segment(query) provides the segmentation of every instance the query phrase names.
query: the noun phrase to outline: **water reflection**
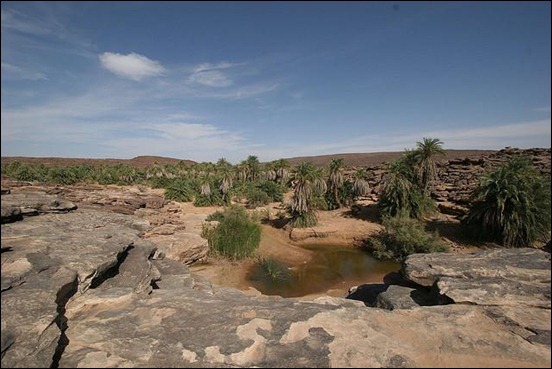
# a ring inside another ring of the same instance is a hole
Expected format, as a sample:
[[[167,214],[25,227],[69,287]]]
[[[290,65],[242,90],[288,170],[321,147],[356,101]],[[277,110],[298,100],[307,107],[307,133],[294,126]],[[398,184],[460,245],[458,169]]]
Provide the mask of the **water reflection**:
[[[280,261],[272,259],[264,259],[252,266],[245,277],[252,286],[266,295],[279,295],[283,297],[297,297],[326,291],[335,286],[341,286],[350,282],[350,286],[372,280],[377,275],[383,275],[390,272],[399,270],[400,264],[390,261],[381,261],[374,258],[364,251],[355,248],[326,245],[310,245],[304,247],[315,252],[311,261],[297,267],[289,267]]]

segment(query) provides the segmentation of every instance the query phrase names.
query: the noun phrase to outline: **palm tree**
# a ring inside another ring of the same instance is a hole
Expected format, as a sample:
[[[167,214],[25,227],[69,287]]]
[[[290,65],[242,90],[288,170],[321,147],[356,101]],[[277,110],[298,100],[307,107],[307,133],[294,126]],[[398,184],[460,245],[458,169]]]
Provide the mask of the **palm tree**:
[[[274,167],[274,163],[270,162],[265,164],[262,172],[261,173],[260,179],[267,181],[276,181],[277,175],[276,171]]]
[[[313,183],[314,195],[320,197],[324,195],[327,192],[328,188],[326,181],[324,178],[325,173],[324,172],[324,168],[320,167],[314,167],[314,179]]]
[[[365,196],[369,191],[369,185],[367,181],[367,175],[366,170],[361,168],[357,170],[354,174],[353,187],[353,195],[356,197]]]
[[[225,202],[228,202],[228,193],[233,185],[234,172],[232,166],[222,166],[218,169],[219,183],[219,189],[222,195]]]
[[[329,165],[328,188],[329,192],[331,193],[333,205],[337,208],[342,207],[342,203],[340,197],[340,190],[343,185],[344,181],[343,170],[344,166],[344,162],[342,158],[335,158],[330,161]]]
[[[293,224],[298,227],[305,227],[314,226],[317,221],[313,200],[314,187],[320,174],[312,164],[303,162],[297,166],[292,174],[293,193],[290,205]]]
[[[502,243],[505,247],[529,247],[540,238],[549,237],[551,225],[551,211],[550,178],[545,179],[532,167],[530,159],[522,157],[513,157],[504,165],[489,173],[485,174],[481,177],[479,186],[472,195],[472,204],[469,211],[463,219],[464,224],[475,228],[484,238]]]
[[[284,159],[279,159],[273,162],[276,173],[276,181],[281,185],[285,185],[289,179],[290,173],[289,169],[290,165],[288,161]]]
[[[379,201],[379,205],[382,215],[387,216],[401,216],[419,218],[434,209],[434,202],[423,191],[415,180],[412,165],[412,151],[406,151],[404,155],[390,164],[386,175],[383,180],[383,186]]]
[[[436,138],[427,138],[423,137],[423,142],[416,142],[417,147],[413,154],[416,161],[415,172],[416,176],[423,191],[427,193],[429,184],[437,177],[436,162],[436,156],[438,155],[445,156],[445,151],[442,146],[443,142]]]
[[[211,195],[211,190],[209,181],[205,178],[201,183],[202,183],[200,187],[200,194],[207,197]]]
[[[221,157],[217,162],[215,165],[216,170],[218,171],[222,169],[231,168],[232,168],[232,164],[223,157]]]
[[[260,163],[257,156],[250,155],[244,162],[242,162],[245,166],[247,174],[247,179],[251,181],[254,181],[258,179],[260,172]]]
[[[247,180],[248,174],[247,167],[244,160],[241,163],[236,166],[236,173],[237,177],[240,182],[244,182]]]

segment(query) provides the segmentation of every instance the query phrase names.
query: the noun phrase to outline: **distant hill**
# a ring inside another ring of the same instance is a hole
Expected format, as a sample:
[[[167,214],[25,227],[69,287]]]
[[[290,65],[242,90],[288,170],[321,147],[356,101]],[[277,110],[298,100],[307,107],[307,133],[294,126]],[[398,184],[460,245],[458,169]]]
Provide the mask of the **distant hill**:
[[[400,157],[405,151],[401,151],[399,152],[387,152],[365,153],[351,153],[327,155],[316,156],[296,157],[286,159],[292,164],[298,164],[302,162],[309,162],[317,166],[325,166],[332,158],[342,158],[347,166],[361,166],[378,165],[386,162],[390,162]],[[446,150],[446,160],[483,155],[498,151],[496,150]]]
[[[104,159],[82,158],[70,158],[48,157],[1,157],[1,163],[8,163],[16,161],[33,164],[43,164],[47,166],[65,167],[69,166],[86,164],[96,166],[102,165],[127,164],[137,168],[141,168],[154,165],[177,164],[182,161],[187,165],[193,164],[196,162],[189,160],[181,160],[174,158],[155,156],[140,156],[130,159],[114,159],[110,158]]]
[[[120,163],[127,164],[140,168],[154,165],[177,164],[181,161],[180,159],[156,156],[140,156],[130,159],[115,159],[111,158],[105,159],[77,158],[41,157],[1,157],[2,164],[17,161],[34,164],[43,164],[47,166],[54,166],[63,167],[84,164],[95,165],[116,164]],[[293,165],[298,164],[304,161],[309,162],[317,166],[324,166],[333,158],[343,158],[346,166],[364,166],[377,165],[394,160],[401,156],[405,152],[402,151],[398,152],[355,153],[336,154],[315,156],[295,157],[286,159]],[[446,150],[446,159],[450,159],[479,156],[495,152],[498,150]],[[189,160],[181,160],[188,166],[196,162]]]

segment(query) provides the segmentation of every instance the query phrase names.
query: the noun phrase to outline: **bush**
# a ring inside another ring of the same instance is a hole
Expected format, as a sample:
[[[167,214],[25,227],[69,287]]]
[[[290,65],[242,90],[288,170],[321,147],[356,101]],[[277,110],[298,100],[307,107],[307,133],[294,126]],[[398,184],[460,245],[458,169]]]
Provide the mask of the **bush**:
[[[434,212],[436,207],[435,203],[431,198],[424,194],[423,190],[418,186],[410,181],[407,177],[399,173],[390,173],[384,183],[378,206],[383,217],[409,217],[419,219],[425,215]]]
[[[10,178],[20,181],[38,181],[45,182],[47,170],[44,168],[38,168],[34,165],[18,162],[17,161],[12,163],[2,166],[2,174]]]
[[[197,195],[194,200],[193,205],[197,207],[218,206],[220,206],[227,205],[225,200],[220,193],[221,192],[215,191],[217,192],[212,192],[208,195]]]
[[[394,259],[398,261],[404,260],[408,255],[416,253],[426,253],[447,251],[447,246],[442,243],[437,233],[429,233],[424,230],[423,224],[415,219],[404,217],[387,217],[382,221],[385,229],[377,236],[368,240],[366,245],[373,253],[376,258],[381,259]]]
[[[220,211],[217,211],[207,216],[205,220],[208,221],[214,221],[221,222],[224,217],[224,213]]]
[[[204,237],[208,239],[210,252],[234,260],[242,259],[253,255],[259,246],[261,235],[261,228],[259,224],[251,219],[243,207],[233,206],[225,209],[217,227],[213,229],[204,229]]]
[[[80,181],[80,179],[76,170],[70,167],[71,168],[54,168],[50,169],[48,176],[50,181],[56,184],[67,185],[72,185]]]
[[[194,200],[195,192],[194,188],[194,184],[191,180],[184,178],[179,178],[181,179],[174,180],[167,188],[163,196],[167,199],[182,202],[189,202]]]
[[[282,202],[284,198],[282,186],[274,182],[270,181],[262,181],[257,184],[256,183],[256,187],[268,195],[270,202]]]
[[[271,202],[279,202],[283,201],[283,191],[281,186],[271,181],[256,181],[254,182],[242,183],[241,185],[235,186],[231,192],[233,197],[241,198],[245,197],[247,200],[247,208],[253,208],[269,204]]]
[[[170,178],[168,178],[164,176],[160,177],[154,176],[146,180],[146,182],[153,188],[164,188],[168,189],[174,182],[174,180]]]
[[[271,257],[264,258],[263,257],[258,259],[258,264],[260,267],[262,272],[273,282],[277,282],[281,281],[290,280],[292,276],[287,266],[283,263]]]
[[[247,207],[250,208],[254,208],[265,205],[269,204],[271,199],[270,199],[269,195],[260,189],[258,188],[252,188],[248,190],[246,195],[247,199]]]
[[[529,159],[524,157],[513,157],[504,165],[481,177],[479,187],[473,192],[471,207],[462,221],[471,231],[481,238],[500,243],[507,247],[531,247],[534,241],[539,240],[546,241],[549,236],[551,225],[551,209],[550,178],[543,177],[533,168]]]
[[[354,198],[353,183],[346,180],[338,189],[337,195],[342,206],[349,206]],[[319,210],[334,210],[339,208],[339,205],[334,197],[334,194],[329,191],[328,190],[320,200],[319,198],[316,208]]]
[[[313,227],[317,224],[317,220],[318,220],[315,212],[313,211],[308,211],[308,212],[292,214],[292,221],[291,223],[293,227],[302,228]]]
[[[391,163],[388,168],[388,172],[383,181],[383,186],[378,206],[383,217],[394,217],[399,216],[420,219],[425,215],[431,214],[437,209],[434,200],[429,197],[429,194],[421,183],[427,180],[434,174],[428,173],[423,175],[426,180],[422,181],[416,173],[421,170],[419,165],[420,153],[419,151],[406,150],[404,154],[398,159]],[[427,164],[431,167],[430,163]]]

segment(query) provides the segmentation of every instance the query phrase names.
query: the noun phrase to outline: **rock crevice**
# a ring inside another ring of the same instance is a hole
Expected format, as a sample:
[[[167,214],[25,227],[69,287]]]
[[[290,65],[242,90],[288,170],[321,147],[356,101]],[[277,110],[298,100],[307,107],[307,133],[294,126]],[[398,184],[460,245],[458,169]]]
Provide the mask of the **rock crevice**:
[[[415,255],[406,260],[403,276],[411,281],[400,287],[398,282],[386,287],[386,302],[393,304],[393,310],[367,308],[360,302],[337,298],[300,301],[272,296],[251,297],[231,288],[213,288],[208,281],[194,275],[183,262],[160,258],[153,241],[142,237],[149,229],[141,218],[89,209],[79,209],[65,214],[42,214],[2,226],[2,247],[11,251],[2,253],[2,286],[10,286],[2,294],[2,367],[351,367],[441,367],[444,360],[459,366],[498,367],[550,367],[550,293],[540,285],[550,280],[550,254],[536,250],[500,250],[465,256],[462,260],[448,254]],[[503,293],[511,303],[496,305],[491,302],[502,297],[500,288],[482,298],[483,283],[498,278],[513,281],[523,287],[535,286],[525,294]],[[409,301],[394,302],[395,296],[403,298],[405,293],[418,302],[423,298],[412,292],[420,288],[430,297],[434,294],[464,302],[430,307],[411,306]],[[514,303],[516,299],[527,301],[531,298],[538,304]]]

